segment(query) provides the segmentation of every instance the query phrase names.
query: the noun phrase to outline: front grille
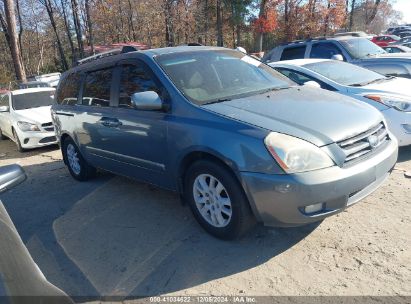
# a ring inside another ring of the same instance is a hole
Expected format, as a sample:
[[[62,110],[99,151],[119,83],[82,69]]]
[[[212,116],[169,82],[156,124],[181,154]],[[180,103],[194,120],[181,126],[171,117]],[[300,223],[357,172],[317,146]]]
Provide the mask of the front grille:
[[[49,131],[49,132],[54,131],[54,127],[52,122],[47,122],[49,123],[44,123],[41,125],[44,130]]]
[[[55,136],[49,136],[51,137],[46,137],[40,140],[39,143],[44,143],[55,142],[57,140]]]
[[[375,151],[389,140],[388,132],[384,124],[382,122],[365,132],[359,134],[350,138],[344,140],[337,143],[343,151],[346,157],[344,164],[348,164],[367,156],[371,152]]]

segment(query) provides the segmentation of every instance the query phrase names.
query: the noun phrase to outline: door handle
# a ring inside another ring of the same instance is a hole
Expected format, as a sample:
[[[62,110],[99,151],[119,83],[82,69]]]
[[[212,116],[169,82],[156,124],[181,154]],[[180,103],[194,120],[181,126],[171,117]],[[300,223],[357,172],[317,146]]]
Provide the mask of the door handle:
[[[117,119],[118,118],[103,117],[100,119],[100,123],[104,126],[114,128],[118,127],[122,125],[122,122]]]

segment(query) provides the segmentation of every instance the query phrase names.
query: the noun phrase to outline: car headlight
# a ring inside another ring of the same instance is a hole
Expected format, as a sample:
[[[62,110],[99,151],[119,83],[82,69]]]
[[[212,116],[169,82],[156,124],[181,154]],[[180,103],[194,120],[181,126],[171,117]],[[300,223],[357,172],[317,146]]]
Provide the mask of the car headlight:
[[[270,153],[285,172],[289,173],[293,173],[309,171],[330,167],[334,165],[334,163],[328,155],[318,147],[306,141],[288,135],[272,132],[265,138],[265,144]]]
[[[17,124],[21,131],[40,131],[39,127],[35,124],[27,122],[22,121],[18,121]]]
[[[397,96],[391,96],[377,95],[371,94],[373,95],[365,95],[364,97],[381,103],[387,106],[392,107],[400,111],[411,112],[411,101]]]

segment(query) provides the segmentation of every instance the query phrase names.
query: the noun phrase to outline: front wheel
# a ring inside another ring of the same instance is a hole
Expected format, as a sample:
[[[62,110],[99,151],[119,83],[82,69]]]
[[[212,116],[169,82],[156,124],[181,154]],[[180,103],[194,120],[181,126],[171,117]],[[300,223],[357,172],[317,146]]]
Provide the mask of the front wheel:
[[[68,167],[69,171],[73,178],[80,181],[85,181],[90,179],[94,177],[96,173],[96,169],[92,166],[84,159],[79,150],[77,146],[72,139],[68,138],[64,140],[62,147],[64,160]]]
[[[234,176],[224,167],[212,161],[203,160],[195,163],[187,170],[185,181],[185,197],[196,219],[205,230],[216,237],[223,239],[236,239],[249,229],[253,221],[249,204],[247,199],[240,185]]]
[[[13,135],[17,148],[18,151],[20,152],[24,152],[25,150],[22,146],[19,138],[15,130],[13,128]]]
[[[6,136],[4,136],[2,131],[0,128],[0,140],[5,140],[6,138]]]

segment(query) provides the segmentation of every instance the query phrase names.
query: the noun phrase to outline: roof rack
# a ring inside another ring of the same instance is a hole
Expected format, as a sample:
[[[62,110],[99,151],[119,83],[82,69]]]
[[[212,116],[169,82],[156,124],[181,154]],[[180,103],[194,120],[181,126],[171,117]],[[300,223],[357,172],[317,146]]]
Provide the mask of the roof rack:
[[[132,46],[126,45],[128,46],[124,46],[121,48],[114,49],[109,51],[103,52],[81,59],[77,61],[77,65],[81,65],[95,60],[119,54],[132,52],[136,51],[140,50],[139,49],[133,46]]]
[[[320,37],[316,37],[304,39],[296,40],[291,41],[282,43],[281,45],[295,44],[308,42],[318,40],[325,40],[330,37],[322,36]]]

